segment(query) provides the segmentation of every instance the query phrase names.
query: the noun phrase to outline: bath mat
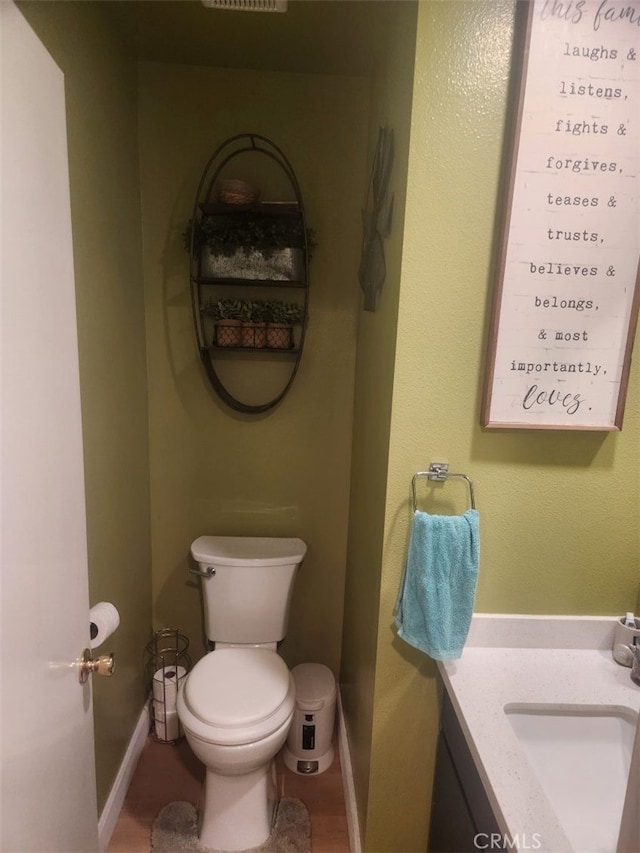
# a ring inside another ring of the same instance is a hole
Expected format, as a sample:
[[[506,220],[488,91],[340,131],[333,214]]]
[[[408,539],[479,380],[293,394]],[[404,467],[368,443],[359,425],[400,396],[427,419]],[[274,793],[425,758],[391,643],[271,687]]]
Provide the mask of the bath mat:
[[[197,835],[197,814],[194,806],[186,802],[172,802],[163,808],[155,820],[152,828],[151,845],[151,853],[182,853],[182,851],[197,851],[197,853],[210,853],[209,848],[201,847]],[[300,800],[289,798],[282,798],[278,804],[276,816],[272,833],[263,845],[251,849],[245,853],[310,853],[310,820],[307,808]],[[225,853],[223,850],[215,853]]]

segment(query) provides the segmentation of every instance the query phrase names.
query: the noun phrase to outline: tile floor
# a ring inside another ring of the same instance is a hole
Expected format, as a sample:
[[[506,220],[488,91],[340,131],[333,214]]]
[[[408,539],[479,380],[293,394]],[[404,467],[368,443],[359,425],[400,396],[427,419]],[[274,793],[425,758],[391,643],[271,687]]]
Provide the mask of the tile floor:
[[[184,738],[175,745],[158,743],[149,738],[143,750],[108,848],[108,853],[149,853],[152,823],[163,806],[172,801],[181,800],[196,804],[199,798],[204,774],[203,765],[193,756]],[[317,776],[301,776],[287,769],[279,755],[276,760],[277,776],[280,795],[298,798],[306,804],[311,818],[312,853],[349,853],[348,833],[339,752],[336,744],[334,763],[328,770]]]

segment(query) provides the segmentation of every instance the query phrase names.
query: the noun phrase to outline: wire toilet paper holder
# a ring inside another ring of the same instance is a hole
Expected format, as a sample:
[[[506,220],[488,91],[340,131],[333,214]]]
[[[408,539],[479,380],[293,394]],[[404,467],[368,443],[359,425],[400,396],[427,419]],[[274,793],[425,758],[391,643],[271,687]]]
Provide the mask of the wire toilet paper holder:
[[[191,660],[188,651],[189,639],[177,629],[163,628],[155,632],[153,638],[146,646],[146,667],[148,692],[150,696],[150,735],[154,740],[164,743],[174,743],[183,735],[177,714],[176,703],[179,686],[191,667]]]

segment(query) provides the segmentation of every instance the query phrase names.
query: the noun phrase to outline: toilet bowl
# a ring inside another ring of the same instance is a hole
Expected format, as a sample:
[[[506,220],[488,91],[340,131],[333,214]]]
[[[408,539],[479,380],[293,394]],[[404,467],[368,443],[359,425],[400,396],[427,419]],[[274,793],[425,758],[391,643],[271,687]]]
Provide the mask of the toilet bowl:
[[[199,811],[199,837],[201,845],[216,850],[242,850],[263,844],[270,835],[277,796],[273,758],[285,742],[295,712],[295,684],[286,664],[275,651],[259,646],[216,649],[201,659],[185,679],[177,700],[178,714],[190,747],[206,768],[204,795]]]

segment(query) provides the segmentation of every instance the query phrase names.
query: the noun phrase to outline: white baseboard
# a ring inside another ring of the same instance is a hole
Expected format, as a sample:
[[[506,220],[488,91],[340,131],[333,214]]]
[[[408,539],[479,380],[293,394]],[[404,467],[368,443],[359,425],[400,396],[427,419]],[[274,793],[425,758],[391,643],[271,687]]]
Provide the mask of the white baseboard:
[[[362,853],[360,830],[356,797],[350,750],[341,697],[338,687],[337,704],[338,708],[339,742],[339,747],[348,829],[350,849],[352,853]]]
[[[148,703],[145,703],[137,722],[115,780],[98,822],[98,832],[99,850],[103,853],[107,848],[110,841],[137,763],[149,732],[149,712]]]

